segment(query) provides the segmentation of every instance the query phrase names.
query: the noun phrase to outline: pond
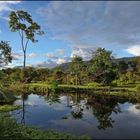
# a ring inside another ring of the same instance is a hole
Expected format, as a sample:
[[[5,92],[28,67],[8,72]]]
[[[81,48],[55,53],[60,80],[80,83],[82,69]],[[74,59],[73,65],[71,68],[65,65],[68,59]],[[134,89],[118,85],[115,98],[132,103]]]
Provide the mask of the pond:
[[[60,94],[47,94],[43,96],[41,95],[31,93],[31,94],[22,97],[15,101],[14,104],[23,106],[23,108],[19,110],[10,112],[13,118],[15,118],[18,123],[23,123],[28,126],[34,126],[39,128],[43,130],[51,129],[60,132],[66,132],[77,135],[87,135],[93,138],[100,138],[98,139],[104,138],[108,139],[109,138],[140,138],[140,104],[134,100],[112,96],[102,96],[90,94],[80,94],[76,93]]]

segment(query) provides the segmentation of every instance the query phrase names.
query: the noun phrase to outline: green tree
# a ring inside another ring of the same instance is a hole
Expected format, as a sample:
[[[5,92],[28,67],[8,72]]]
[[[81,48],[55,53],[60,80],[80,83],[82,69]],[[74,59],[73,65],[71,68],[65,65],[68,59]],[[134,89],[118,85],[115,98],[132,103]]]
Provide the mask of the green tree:
[[[22,71],[18,68],[13,68],[11,72],[11,73],[8,74],[8,80],[13,83],[16,82],[20,82],[21,80],[20,76],[21,72]]]
[[[59,69],[55,69],[53,72],[53,76],[54,80],[58,82],[60,84],[62,84],[63,80],[63,78],[64,74],[62,70],[58,68]]]
[[[76,56],[72,58],[72,63],[71,61],[70,67],[71,75],[74,76],[75,83],[76,85],[81,84],[81,79],[80,75],[81,77],[81,72],[83,65],[83,61],[82,57],[78,56]]]
[[[34,80],[39,81],[46,81],[50,74],[50,70],[46,68],[40,68],[35,70],[36,72],[36,76],[35,74]]]
[[[113,59],[112,52],[110,51],[106,51],[105,48],[98,48],[96,52],[92,54],[94,55],[93,56],[91,60],[91,66],[89,70],[90,72],[90,74],[95,82],[98,82],[104,84],[108,84],[112,82],[115,78],[117,73],[117,71],[115,63],[113,63]]]
[[[6,41],[1,41],[0,44],[0,67],[1,67],[8,64],[9,63],[11,63],[12,59],[11,52],[11,48],[8,42]],[[4,86],[2,85],[6,83],[7,79],[8,76],[2,71],[0,73],[0,87]]]
[[[138,72],[140,72],[140,55],[137,59],[137,63],[136,67]]]
[[[122,60],[123,61],[119,61],[118,67],[119,71],[119,74],[126,73],[128,68],[128,64],[124,61]]]
[[[21,75],[20,76],[21,82],[29,83],[33,80],[36,75],[36,70],[35,72],[34,68],[30,67],[28,67],[24,68],[21,72]]]
[[[6,41],[1,41],[0,44],[0,66],[7,64],[12,61],[11,50],[11,48],[8,42]]]
[[[24,59],[23,63],[24,69],[26,65],[26,53],[29,41],[33,42],[34,43],[38,41],[38,40],[35,39],[35,35],[37,34],[38,35],[42,35],[45,33],[39,29],[41,29],[41,28],[37,23],[33,21],[31,15],[24,11],[20,10],[16,11],[12,11],[9,16],[9,26],[12,32],[18,32],[20,37],[21,41],[22,50],[24,55]]]

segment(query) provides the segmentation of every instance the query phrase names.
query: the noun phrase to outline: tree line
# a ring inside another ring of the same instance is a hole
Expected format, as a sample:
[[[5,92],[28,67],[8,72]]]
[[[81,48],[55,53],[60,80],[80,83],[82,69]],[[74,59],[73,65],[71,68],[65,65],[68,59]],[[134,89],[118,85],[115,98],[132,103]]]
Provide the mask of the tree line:
[[[103,85],[118,84],[124,84],[135,83],[139,82],[140,78],[140,59],[139,57],[133,58],[129,60],[127,62],[123,60],[118,61],[112,56],[112,52],[108,51],[103,48],[98,48],[93,54],[91,60],[87,61],[83,61],[82,57],[78,56],[73,57],[71,61],[68,65],[67,67],[61,65],[54,68],[53,69],[43,68],[27,67],[23,69],[18,68],[14,68],[2,69],[0,72],[0,81],[2,82],[12,83],[19,82],[23,83],[38,82],[45,82],[49,84],[55,83],[59,84],[76,85],[82,85],[99,84]]]

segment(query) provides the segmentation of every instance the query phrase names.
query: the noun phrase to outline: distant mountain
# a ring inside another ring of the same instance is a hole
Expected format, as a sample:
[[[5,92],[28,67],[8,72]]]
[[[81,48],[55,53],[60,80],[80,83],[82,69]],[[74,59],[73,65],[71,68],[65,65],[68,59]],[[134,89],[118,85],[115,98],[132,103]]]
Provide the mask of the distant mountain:
[[[22,69],[24,67],[22,66],[16,66],[13,68],[17,68]]]
[[[35,65],[30,67],[41,68],[43,68],[56,69],[56,68],[67,69],[69,66],[71,62],[65,63],[58,65],[55,63],[53,65],[51,64],[45,63],[47,62],[43,62],[39,65]],[[138,57],[124,57],[115,59],[114,58],[114,62],[118,63],[120,61],[126,61],[124,62],[128,63],[128,61],[136,59]],[[20,68],[20,69],[24,67],[22,66],[16,66],[13,68]],[[88,61],[84,61],[85,64],[88,64],[90,62]]]
[[[121,58],[114,59],[114,62],[117,63],[121,61],[125,61],[127,63],[131,60],[133,60],[139,57],[123,57]],[[64,63],[55,67],[55,68],[59,68],[58,67],[62,69],[67,69],[69,66],[71,62],[67,63]],[[89,61],[84,61],[85,63],[89,63]]]
[[[123,58],[114,59],[119,62],[119,61],[123,61],[127,62],[131,60],[133,60],[139,57],[121,57]]]

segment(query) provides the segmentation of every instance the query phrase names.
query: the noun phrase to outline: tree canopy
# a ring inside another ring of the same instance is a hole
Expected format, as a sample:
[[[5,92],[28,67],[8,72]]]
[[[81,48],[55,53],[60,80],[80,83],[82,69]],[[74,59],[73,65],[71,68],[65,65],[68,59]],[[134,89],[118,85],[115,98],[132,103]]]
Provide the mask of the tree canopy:
[[[12,61],[11,50],[11,48],[8,42],[6,41],[1,41],[0,44],[0,66],[7,64]]]
[[[28,12],[21,10],[17,10],[19,11],[12,11],[9,15],[9,27],[12,32],[18,32],[21,39],[22,50],[24,54],[24,69],[26,65],[26,52],[28,45],[29,41],[33,42],[34,43],[38,41],[38,40],[35,39],[35,37],[36,33],[38,35],[43,35],[44,33],[41,29],[40,25],[39,25],[34,21],[33,20],[31,16]]]
[[[99,82],[105,84],[111,83],[111,81],[115,79],[116,73],[116,67],[114,63],[113,64],[113,59],[112,52],[110,51],[105,50],[105,48],[98,48],[96,52],[94,52],[91,60],[90,74],[92,75],[94,81]]]

